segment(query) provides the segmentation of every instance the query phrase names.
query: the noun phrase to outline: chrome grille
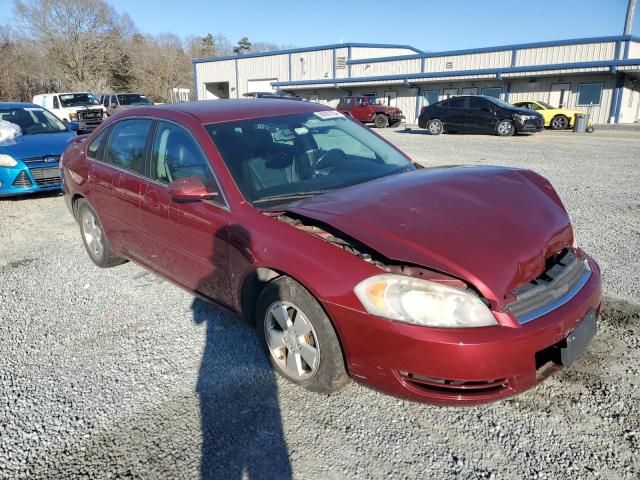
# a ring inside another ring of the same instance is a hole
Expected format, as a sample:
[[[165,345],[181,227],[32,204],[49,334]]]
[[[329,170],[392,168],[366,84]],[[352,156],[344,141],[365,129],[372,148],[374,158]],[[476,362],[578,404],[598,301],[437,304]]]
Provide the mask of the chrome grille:
[[[589,279],[591,272],[587,261],[576,256],[574,250],[568,250],[556,256],[555,260],[548,267],[544,274],[537,279],[515,290],[516,301],[506,306],[505,311],[512,313],[521,325],[550,312],[571,300],[582,288]]]
[[[15,187],[28,187],[32,186],[32,183],[29,177],[25,171],[22,171],[16,178],[14,181],[12,185]]]
[[[33,177],[36,181],[39,186],[48,186],[55,185],[60,183],[60,171],[58,167],[48,167],[46,168],[32,168],[30,171]]]
[[[95,120],[102,119],[102,110],[79,110],[77,113],[79,121],[80,120]]]

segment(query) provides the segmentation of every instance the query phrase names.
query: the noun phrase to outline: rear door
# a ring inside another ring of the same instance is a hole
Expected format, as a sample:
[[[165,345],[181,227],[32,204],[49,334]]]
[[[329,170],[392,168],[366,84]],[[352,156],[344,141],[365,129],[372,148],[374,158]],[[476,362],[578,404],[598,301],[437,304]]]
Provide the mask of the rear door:
[[[230,212],[221,190],[207,159],[195,138],[184,126],[168,121],[158,121],[150,151],[149,176],[140,206],[146,239],[144,243],[144,262],[181,285],[226,305],[233,306],[233,293],[230,286],[228,248]],[[168,193],[168,187],[171,182],[191,176],[198,176],[211,192],[219,192],[213,200],[186,202],[175,202]]]
[[[464,131],[470,129],[466,122],[466,109],[468,102],[468,97],[453,97],[448,100],[447,114],[445,122],[445,128],[454,131]]]
[[[141,197],[144,193],[145,184],[144,179],[146,150],[152,123],[150,119],[137,118],[122,120],[110,127],[108,135],[104,131],[90,144],[87,155],[97,155],[92,160],[90,179],[91,201],[105,229],[107,236],[115,249],[132,258],[139,258],[143,239],[140,223],[140,212],[139,208]],[[96,154],[91,153],[92,148],[96,148]],[[104,148],[99,144],[105,141]]]

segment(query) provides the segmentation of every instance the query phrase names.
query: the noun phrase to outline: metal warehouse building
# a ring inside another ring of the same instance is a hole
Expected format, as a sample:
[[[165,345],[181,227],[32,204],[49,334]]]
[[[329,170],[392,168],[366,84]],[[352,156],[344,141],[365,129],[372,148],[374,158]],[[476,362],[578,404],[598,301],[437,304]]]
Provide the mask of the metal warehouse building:
[[[409,46],[399,45],[348,43],[227,57],[193,60],[196,99],[243,98],[245,93],[281,89],[335,107],[340,97],[348,95],[375,95],[402,109],[408,123],[415,123],[420,107],[452,96],[464,94],[481,94],[495,96],[509,102],[531,99],[541,100],[556,106],[582,109],[590,112],[594,123],[630,123],[640,119],[640,38],[627,35],[534,43],[442,52],[425,52]]]

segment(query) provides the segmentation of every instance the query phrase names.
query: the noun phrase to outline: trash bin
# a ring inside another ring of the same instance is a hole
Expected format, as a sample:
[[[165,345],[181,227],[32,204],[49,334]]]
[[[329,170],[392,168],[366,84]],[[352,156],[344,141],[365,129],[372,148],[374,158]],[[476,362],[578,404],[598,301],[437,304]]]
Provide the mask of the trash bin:
[[[574,129],[573,127],[574,132],[579,133],[585,133],[587,129],[588,124],[589,116],[588,114],[583,114],[579,113],[575,115]]]

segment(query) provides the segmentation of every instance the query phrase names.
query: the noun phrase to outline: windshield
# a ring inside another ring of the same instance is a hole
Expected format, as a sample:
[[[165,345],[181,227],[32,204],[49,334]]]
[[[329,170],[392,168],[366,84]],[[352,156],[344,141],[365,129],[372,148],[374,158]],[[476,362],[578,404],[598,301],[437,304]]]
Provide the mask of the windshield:
[[[99,105],[98,101],[94,95],[90,93],[74,93],[72,94],[60,94],[59,97],[61,103],[63,107],[71,107],[91,105]]]
[[[547,103],[546,102],[538,101],[537,103],[546,109],[554,109],[554,107]]]
[[[10,122],[20,127],[23,135],[46,133],[54,133],[67,131],[67,127],[51,113],[39,107],[23,107],[19,108],[4,108],[0,109],[0,119],[6,121]]]
[[[253,204],[261,208],[265,208],[313,195],[358,184],[382,177],[415,169],[414,164],[401,153],[364,127],[334,111],[322,111],[300,114],[295,114],[208,125],[206,127],[243,195]]]
[[[138,94],[117,94],[117,98],[120,105],[151,105],[151,103],[146,96]]]

